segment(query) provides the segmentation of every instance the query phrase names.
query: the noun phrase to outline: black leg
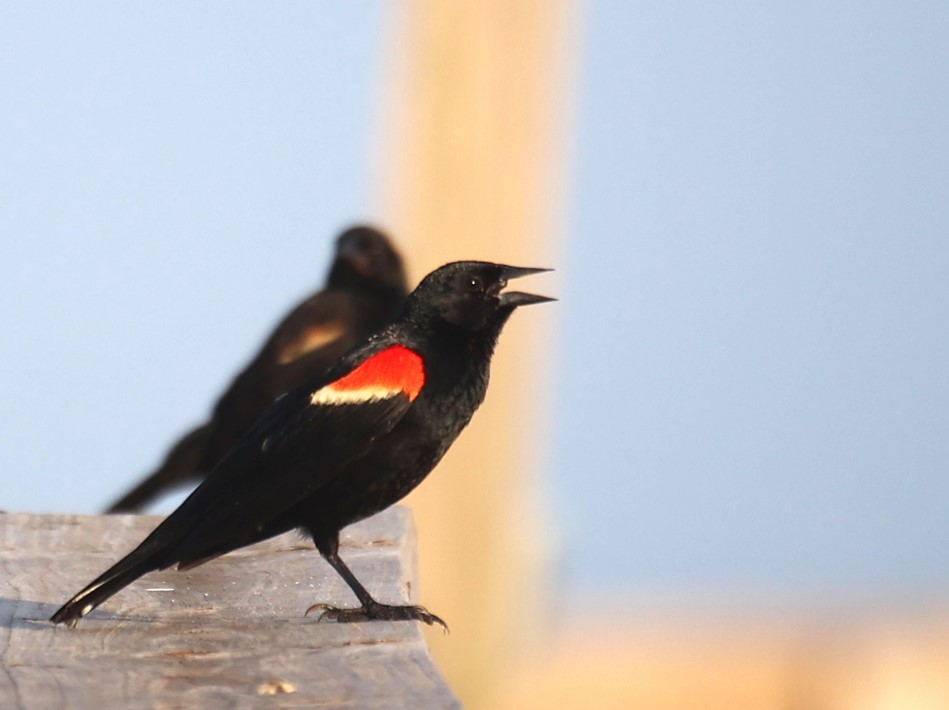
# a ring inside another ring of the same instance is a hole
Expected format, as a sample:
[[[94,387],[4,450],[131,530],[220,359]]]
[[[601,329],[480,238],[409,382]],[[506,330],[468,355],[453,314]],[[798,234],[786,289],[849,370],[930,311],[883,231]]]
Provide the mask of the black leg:
[[[350,622],[372,620],[388,620],[392,621],[415,620],[431,625],[439,624],[448,632],[448,626],[442,619],[418,605],[389,605],[376,602],[338,555],[338,534],[330,540],[313,538],[318,550],[349,586],[361,603],[361,607],[352,609],[342,609],[323,604],[316,604],[307,609],[306,614],[316,610],[322,610],[319,619],[330,619],[340,622]]]

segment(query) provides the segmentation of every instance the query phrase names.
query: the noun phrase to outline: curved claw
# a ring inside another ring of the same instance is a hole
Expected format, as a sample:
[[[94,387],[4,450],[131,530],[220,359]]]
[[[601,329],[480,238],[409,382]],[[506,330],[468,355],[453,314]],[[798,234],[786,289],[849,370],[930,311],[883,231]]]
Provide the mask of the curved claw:
[[[315,610],[322,609],[325,611],[317,618],[317,622],[321,621],[327,610],[334,609],[327,604],[321,603],[316,604],[312,605],[305,610],[304,615],[305,617]]]
[[[345,608],[339,608],[320,603],[310,607],[305,611],[305,616],[318,609],[323,610],[316,622],[327,619],[342,623],[375,620],[402,621],[416,620],[431,625],[437,624],[443,627],[445,633],[449,633],[448,625],[438,616],[427,611],[424,607],[416,605],[396,605],[376,604],[369,607]]]

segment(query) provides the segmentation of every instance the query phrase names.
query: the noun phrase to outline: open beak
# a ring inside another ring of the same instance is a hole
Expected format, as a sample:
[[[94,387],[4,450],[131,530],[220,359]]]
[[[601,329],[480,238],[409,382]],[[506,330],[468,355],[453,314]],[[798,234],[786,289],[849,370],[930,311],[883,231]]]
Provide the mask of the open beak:
[[[516,307],[545,302],[555,301],[557,299],[539,295],[516,291],[508,291],[500,294],[500,305],[503,307]],[[506,266],[503,269],[503,277],[507,280],[518,278],[542,272],[552,271],[552,269],[544,268],[530,268]]]

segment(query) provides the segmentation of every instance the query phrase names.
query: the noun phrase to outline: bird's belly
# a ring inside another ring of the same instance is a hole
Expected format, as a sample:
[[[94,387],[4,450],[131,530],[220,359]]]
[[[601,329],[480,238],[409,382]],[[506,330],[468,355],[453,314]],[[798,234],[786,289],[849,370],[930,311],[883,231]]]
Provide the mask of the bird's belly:
[[[383,463],[370,456],[362,460],[320,492],[321,498],[325,494],[336,503],[330,515],[337,517],[339,526],[347,525],[377,513],[402,499],[425,479],[434,467],[446,448],[439,451],[430,446],[419,446],[417,441],[416,446],[397,455],[388,457]]]
[[[341,528],[379,512],[402,499],[425,479],[443,456],[466,422],[458,422],[459,426],[432,426],[432,420],[427,418],[421,425],[409,418],[375,446],[369,453],[348,465],[346,469],[320,489],[313,497],[311,511],[317,514],[309,519],[316,525]]]

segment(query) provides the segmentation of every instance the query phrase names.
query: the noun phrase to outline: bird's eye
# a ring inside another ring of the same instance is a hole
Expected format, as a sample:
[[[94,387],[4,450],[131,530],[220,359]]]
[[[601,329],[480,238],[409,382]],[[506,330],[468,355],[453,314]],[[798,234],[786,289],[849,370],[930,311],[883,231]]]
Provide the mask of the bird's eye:
[[[482,279],[479,277],[474,276],[469,278],[467,284],[469,291],[475,292],[482,291],[484,287]]]

